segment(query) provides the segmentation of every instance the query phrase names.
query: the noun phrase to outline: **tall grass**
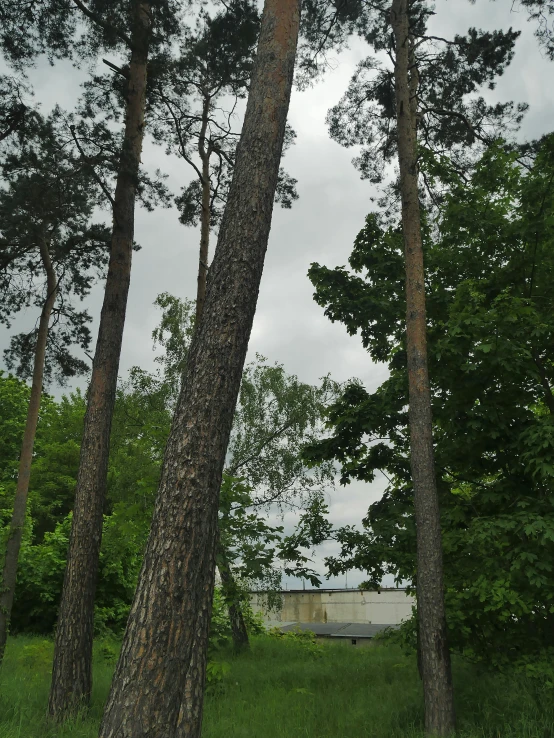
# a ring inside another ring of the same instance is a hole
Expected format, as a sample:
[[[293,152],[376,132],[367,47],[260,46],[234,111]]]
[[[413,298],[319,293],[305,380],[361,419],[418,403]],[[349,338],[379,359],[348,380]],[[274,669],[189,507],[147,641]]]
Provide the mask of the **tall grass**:
[[[113,670],[115,650],[107,644],[95,643],[94,658],[94,682],[92,706],[88,714],[60,725],[54,723],[46,716],[53,652],[53,642],[47,639],[19,636],[8,641],[4,662],[0,670],[0,738],[97,738],[103,704],[107,696]]]
[[[237,656],[222,652],[221,659],[230,662],[231,668],[221,683],[211,688],[206,700],[203,738],[422,738],[422,696],[414,658],[405,655],[395,646],[387,645],[365,648],[341,644],[313,650],[305,644],[264,637],[254,638],[251,652]],[[115,655],[113,643],[97,643],[95,647],[94,693],[90,711],[76,720],[60,726],[50,722],[46,715],[52,653],[52,642],[36,638],[18,637],[10,641],[0,676],[0,738],[96,738],[104,700],[107,696]],[[554,694],[523,677],[493,675],[479,672],[475,667],[455,660],[454,673],[460,738],[554,738]]]

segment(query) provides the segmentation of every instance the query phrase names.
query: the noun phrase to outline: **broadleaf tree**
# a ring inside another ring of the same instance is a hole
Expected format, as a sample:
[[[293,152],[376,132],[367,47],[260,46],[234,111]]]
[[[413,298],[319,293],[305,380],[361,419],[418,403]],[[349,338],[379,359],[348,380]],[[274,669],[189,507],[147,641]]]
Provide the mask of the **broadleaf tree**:
[[[450,189],[434,230],[425,229],[424,248],[427,270],[430,380],[435,442],[435,468],[441,505],[449,646],[469,658],[494,668],[520,668],[543,679],[551,679],[554,586],[550,553],[553,537],[552,494],[552,313],[551,306],[553,174],[552,141],[548,136],[527,169],[520,165],[518,152],[502,140],[493,145],[476,164],[470,177],[457,175],[442,157],[423,161],[429,178],[444,179]],[[333,459],[341,464],[343,484],[354,478],[370,482],[381,469],[390,482],[382,499],[370,506],[361,531],[347,526],[333,533],[341,547],[340,554],[326,561],[333,576],[353,568],[365,571],[368,585],[377,586],[385,574],[393,574],[397,581],[417,586],[416,536],[409,459],[407,363],[403,319],[405,300],[401,276],[402,244],[399,230],[371,214],[356,240],[350,260],[351,270],[313,266],[311,272],[317,299],[331,319],[343,322],[350,333],[359,332],[373,360],[387,362],[391,375],[373,394],[353,382],[329,409],[330,438],[313,445],[307,453],[312,460]]]

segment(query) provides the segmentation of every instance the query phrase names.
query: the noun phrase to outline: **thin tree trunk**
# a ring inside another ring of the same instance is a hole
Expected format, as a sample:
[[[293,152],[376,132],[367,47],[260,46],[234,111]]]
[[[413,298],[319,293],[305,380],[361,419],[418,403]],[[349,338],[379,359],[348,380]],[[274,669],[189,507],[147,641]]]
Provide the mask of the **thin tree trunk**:
[[[300,11],[300,0],[266,0],[249,98],[230,191],[208,280],[202,320],[191,344],[182,389],[166,449],[159,491],[141,573],[100,731],[100,738],[151,738],[162,733],[164,738],[200,738],[207,646],[213,593],[219,493],[229,437],[254,315],[270,229],[273,204],[292,84]]]
[[[447,641],[444,594],[440,516],[434,466],[431,405],[427,358],[424,271],[420,218],[416,148],[417,104],[418,79],[407,12],[409,0],[392,0],[391,17],[396,46],[395,81],[397,113],[402,219],[406,265],[407,333],[411,461],[417,534],[417,602],[425,709],[425,729],[428,736],[448,736],[454,732],[455,722],[450,657]]]
[[[201,231],[197,285],[197,295],[195,319],[195,326],[199,326],[204,307],[208,267],[208,257],[211,219],[210,204],[210,181],[209,164],[210,152],[206,142],[206,134],[208,121],[210,98],[205,97],[200,135],[198,148],[202,163],[202,176]],[[236,596],[236,584],[226,558],[223,549],[219,547],[219,554],[222,563],[218,566],[222,582],[222,587],[229,616],[234,647],[238,651],[249,648],[249,638],[240,603]]]
[[[52,680],[49,702],[49,713],[60,720],[89,701],[92,685],[92,659],[94,604],[101,538],[108,463],[110,434],[130,278],[136,189],[143,140],[148,49],[151,21],[149,2],[136,1],[132,40],[133,44],[127,84],[125,131],[113,207],[113,227],[109,265],[86,411],[67,564],[57,625]]]
[[[0,664],[3,659],[7,639],[15,589],[19,554],[25,520],[34,443],[38,421],[42,393],[45,358],[51,314],[58,294],[58,282],[51,260],[47,243],[43,240],[39,245],[41,259],[47,278],[47,292],[40,316],[34,360],[31,391],[20,457],[16,492],[12,517],[6,546],[2,577],[2,590],[0,594]]]
[[[201,213],[201,233],[199,255],[199,262],[197,282],[197,295],[195,319],[195,325],[199,326],[201,316],[204,308],[208,267],[208,256],[211,219],[210,196],[210,177],[209,166],[210,152],[206,144],[206,133],[208,120],[210,99],[206,97],[204,103],[201,129],[198,144],[198,148],[202,163],[202,173],[201,186],[202,190]]]
[[[202,191],[201,214],[201,233],[199,255],[199,264],[197,282],[197,294],[195,318],[195,326],[199,326],[204,307],[208,267],[208,259],[211,215],[210,210],[210,192],[209,153],[206,143],[206,134],[209,110],[209,98],[205,98],[201,129],[198,148],[202,163],[202,176],[201,183]],[[245,622],[239,602],[233,594],[236,590],[236,585],[226,559],[222,559],[222,564],[218,566],[222,582],[222,587],[230,621],[233,643],[236,650],[242,650],[249,647],[249,640]],[[219,548],[220,557],[224,557],[224,551]]]
[[[240,598],[238,596],[238,589],[234,578],[223,546],[220,543],[217,550],[218,561],[218,567],[221,578],[223,595],[228,611],[234,648],[238,651],[242,651],[249,648],[249,638],[241,606]]]

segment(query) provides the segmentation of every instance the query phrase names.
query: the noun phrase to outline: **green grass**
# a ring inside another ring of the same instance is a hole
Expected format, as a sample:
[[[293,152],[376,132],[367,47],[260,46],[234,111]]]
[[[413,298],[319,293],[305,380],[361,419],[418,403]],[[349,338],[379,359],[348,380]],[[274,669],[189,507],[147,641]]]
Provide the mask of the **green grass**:
[[[300,644],[266,637],[254,638],[251,652],[243,655],[223,654],[221,658],[230,662],[231,668],[223,681],[206,699],[203,738],[420,738],[422,722],[422,697],[414,659],[406,656],[396,647],[388,645],[359,649],[348,645],[325,646],[319,656]],[[107,694],[113,666],[113,651],[108,644],[97,643],[95,649],[95,684],[91,711],[81,719],[61,726],[53,725],[45,716],[48,693],[52,643],[41,639],[19,637],[10,641],[0,676],[0,738],[96,738],[103,702]],[[554,694],[521,677],[511,677],[481,673],[473,666],[455,660],[454,674],[460,738],[554,738]]]

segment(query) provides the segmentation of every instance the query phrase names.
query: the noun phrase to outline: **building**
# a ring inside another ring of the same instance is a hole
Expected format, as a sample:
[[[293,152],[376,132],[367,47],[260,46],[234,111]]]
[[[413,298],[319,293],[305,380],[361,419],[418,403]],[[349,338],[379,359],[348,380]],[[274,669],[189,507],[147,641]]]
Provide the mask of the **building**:
[[[399,588],[384,588],[375,591],[354,589],[330,589],[290,590],[281,592],[281,608],[276,610],[268,610],[263,592],[251,592],[251,605],[254,612],[260,612],[268,626],[277,626],[285,631],[297,628],[304,630],[312,630],[318,637],[350,640],[353,646],[368,643],[375,634],[387,627],[396,627],[411,616],[415,598]]]

